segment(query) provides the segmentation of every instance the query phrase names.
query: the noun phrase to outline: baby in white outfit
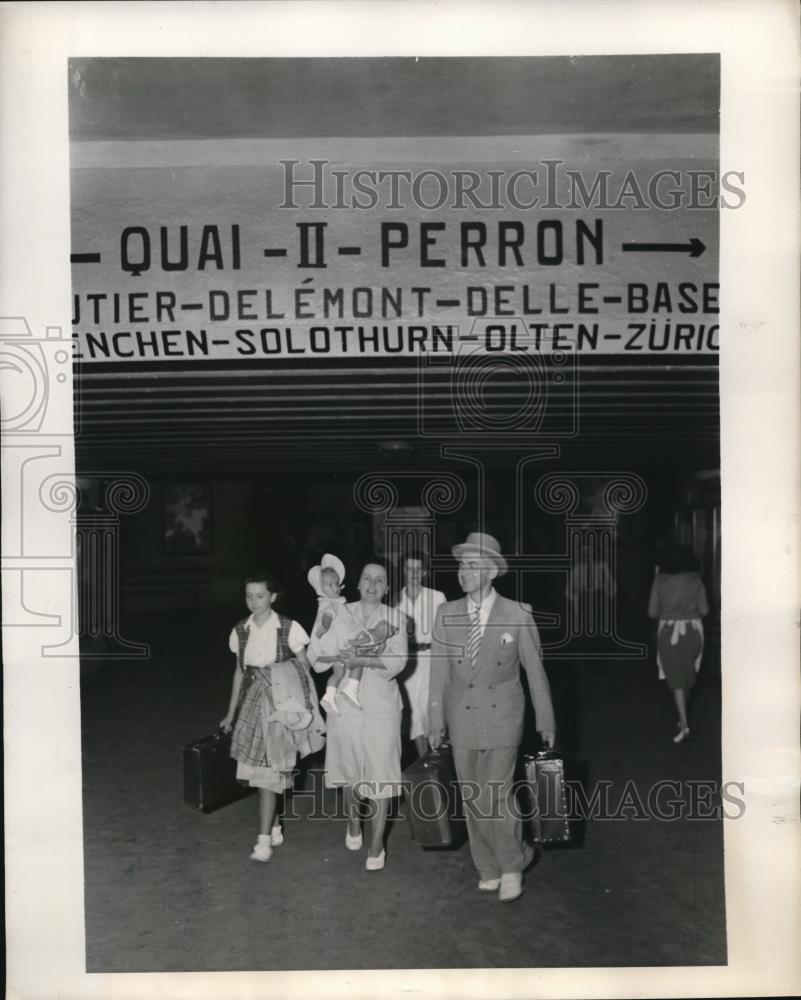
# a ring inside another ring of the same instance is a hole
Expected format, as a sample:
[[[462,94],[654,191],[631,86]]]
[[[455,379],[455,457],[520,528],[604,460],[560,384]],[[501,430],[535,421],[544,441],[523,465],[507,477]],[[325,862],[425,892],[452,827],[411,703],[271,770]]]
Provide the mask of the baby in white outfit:
[[[363,668],[355,667],[347,670],[338,655],[361,630],[358,624],[345,607],[345,599],[340,593],[345,574],[344,564],[336,556],[326,553],[321,560],[321,564],[309,570],[307,579],[318,595],[318,609],[312,632],[321,654],[317,660],[332,663],[332,674],[328,681],[321,703],[329,712],[339,713],[336,697],[340,683],[345,680],[340,692],[357,707],[362,708],[358,695]]]
[[[384,651],[386,641],[396,630],[383,620],[371,630],[365,630],[348,610],[340,593],[345,574],[345,567],[337,557],[327,553],[322,557],[321,564],[308,571],[307,579],[318,595],[318,610],[311,634],[320,652],[316,661],[332,663],[332,673],[320,702],[329,712],[340,713],[336,701],[337,693],[341,694],[360,710],[359,688],[364,667],[356,666],[347,668],[339,657],[344,650],[354,651],[358,656],[375,656]]]

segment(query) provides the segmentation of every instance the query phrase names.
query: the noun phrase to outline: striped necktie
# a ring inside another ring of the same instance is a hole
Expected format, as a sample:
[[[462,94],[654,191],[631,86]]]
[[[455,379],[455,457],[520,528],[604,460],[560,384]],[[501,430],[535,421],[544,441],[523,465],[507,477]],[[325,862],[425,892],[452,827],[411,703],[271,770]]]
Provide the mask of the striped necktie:
[[[471,620],[467,643],[467,653],[469,658],[473,665],[475,665],[478,652],[482,637],[480,619],[480,608],[476,607],[471,614]]]

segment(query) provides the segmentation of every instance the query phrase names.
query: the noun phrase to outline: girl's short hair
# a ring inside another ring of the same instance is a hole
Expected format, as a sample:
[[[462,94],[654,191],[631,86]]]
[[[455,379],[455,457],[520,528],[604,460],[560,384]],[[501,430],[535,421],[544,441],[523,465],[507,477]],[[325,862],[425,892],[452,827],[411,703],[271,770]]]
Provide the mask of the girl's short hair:
[[[264,571],[254,571],[243,578],[243,588],[252,583],[261,583],[265,584],[267,591],[275,596],[280,593],[280,586],[276,577],[271,573]]]

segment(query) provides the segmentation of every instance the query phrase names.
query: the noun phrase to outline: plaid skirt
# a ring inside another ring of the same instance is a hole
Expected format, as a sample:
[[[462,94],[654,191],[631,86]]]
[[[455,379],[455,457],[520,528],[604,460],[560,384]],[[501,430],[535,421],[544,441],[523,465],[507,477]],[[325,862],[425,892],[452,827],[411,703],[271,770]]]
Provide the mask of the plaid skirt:
[[[280,792],[289,786],[295,767],[286,768],[286,751],[280,754],[280,768],[270,759],[274,756],[268,744],[269,730],[265,740],[264,710],[263,700],[270,697],[271,686],[269,669],[246,667],[241,688],[236,722],[233,729],[230,754],[238,761],[237,778],[244,783]]]

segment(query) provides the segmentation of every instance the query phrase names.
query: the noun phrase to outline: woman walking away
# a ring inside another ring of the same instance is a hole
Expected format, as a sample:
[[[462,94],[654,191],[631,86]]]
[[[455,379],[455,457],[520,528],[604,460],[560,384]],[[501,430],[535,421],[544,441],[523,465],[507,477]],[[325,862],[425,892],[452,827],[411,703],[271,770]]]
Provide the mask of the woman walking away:
[[[649,617],[658,620],[657,639],[657,662],[660,678],[666,680],[674,698],[678,714],[678,732],[672,739],[676,744],[691,738],[687,710],[688,702],[700,665],[703,651],[704,633],[701,619],[710,612],[704,584],[695,571],[695,559],[688,550],[676,549],[666,553],[651,589],[648,611]]]

